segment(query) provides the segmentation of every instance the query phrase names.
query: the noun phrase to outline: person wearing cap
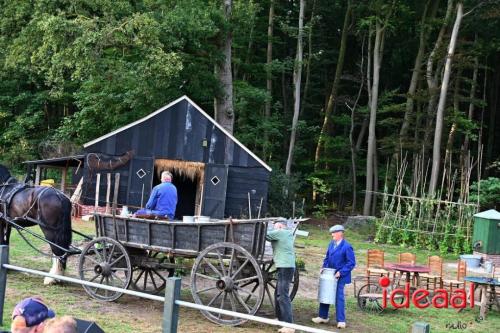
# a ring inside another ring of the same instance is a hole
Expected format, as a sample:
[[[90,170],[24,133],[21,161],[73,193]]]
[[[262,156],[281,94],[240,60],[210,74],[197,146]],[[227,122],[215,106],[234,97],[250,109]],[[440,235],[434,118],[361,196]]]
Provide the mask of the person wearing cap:
[[[11,329],[12,333],[38,333],[44,331],[45,320],[55,317],[55,313],[45,305],[42,299],[38,297],[30,297],[24,299],[19,303],[15,307],[12,314],[12,318]]]
[[[165,216],[172,221],[174,218],[178,199],[176,186],[172,184],[172,174],[168,171],[163,171],[161,174],[161,184],[154,187],[145,208],[139,210],[134,214],[139,215],[148,215]]]
[[[295,260],[294,237],[292,231],[287,229],[284,223],[276,222],[273,229],[266,234],[266,240],[270,241],[273,249],[273,258],[274,264],[277,270],[277,279],[274,299],[275,297],[275,313],[278,320],[290,323],[293,323],[293,313],[291,301],[289,294],[289,287],[293,280],[295,268]],[[278,330],[279,333],[294,333],[295,329],[283,327]]]
[[[337,279],[337,285],[335,305],[337,326],[339,328],[346,328],[345,309],[345,300],[344,289],[345,285],[351,283],[351,272],[354,268],[356,264],[353,247],[344,238],[344,227],[341,225],[336,225],[328,229],[332,236],[332,240],[329,245],[323,264],[321,272],[322,272],[323,268],[330,268],[336,271],[335,276]],[[313,323],[328,323],[329,319],[328,314],[330,305],[326,304],[320,303],[319,310],[319,316],[312,319]]]

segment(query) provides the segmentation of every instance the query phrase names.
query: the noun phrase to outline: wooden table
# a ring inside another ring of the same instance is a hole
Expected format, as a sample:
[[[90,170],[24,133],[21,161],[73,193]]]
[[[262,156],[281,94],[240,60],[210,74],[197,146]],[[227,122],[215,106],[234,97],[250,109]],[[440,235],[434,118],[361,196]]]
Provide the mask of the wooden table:
[[[391,270],[400,271],[401,275],[406,274],[406,282],[411,282],[411,275],[413,272],[415,279],[416,285],[417,287],[420,283],[420,279],[419,274],[422,273],[428,273],[430,272],[430,268],[428,266],[408,264],[397,264],[387,263],[384,268]]]
[[[465,277],[464,280],[469,282],[474,285],[474,290],[478,289],[482,290],[481,294],[480,309],[480,319],[483,320],[486,318],[486,313],[489,307],[495,305],[500,311],[500,303],[496,293],[495,287],[500,286],[500,281],[494,278],[478,277]],[[490,287],[490,291],[488,294],[488,287]]]

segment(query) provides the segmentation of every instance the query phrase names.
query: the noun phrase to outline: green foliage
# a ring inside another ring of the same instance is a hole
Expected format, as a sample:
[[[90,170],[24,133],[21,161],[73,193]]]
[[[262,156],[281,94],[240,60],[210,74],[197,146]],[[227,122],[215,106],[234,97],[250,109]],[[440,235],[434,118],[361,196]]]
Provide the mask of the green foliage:
[[[490,177],[477,182],[475,182],[471,185],[470,194],[470,198],[471,202],[478,202],[482,210],[493,209],[500,209],[500,178]]]

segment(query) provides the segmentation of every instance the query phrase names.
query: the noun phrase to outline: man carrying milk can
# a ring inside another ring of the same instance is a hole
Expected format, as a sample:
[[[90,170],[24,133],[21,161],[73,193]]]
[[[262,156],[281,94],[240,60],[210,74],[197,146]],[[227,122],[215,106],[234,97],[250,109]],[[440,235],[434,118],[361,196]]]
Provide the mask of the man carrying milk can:
[[[352,246],[344,238],[344,227],[341,225],[335,225],[329,229],[333,240],[330,242],[321,271],[326,268],[333,269],[335,270],[335,278],[337,278],[337,285],[335,301],[336,319],[338,328],[346,328],[345,309],[345,300],[344,289],[345,285],[351,283],[351,272],[354,268],[356,264],[354,252]],[[328,323],[329,320],[328,315],[330,304],[326,304],[320,303],[319,310],[319,316],[312,319],[313,323]]]
[[[274,224],[274,230],[272,230],[267,233],[266,240],[270,241],[273,249],[273,257],[274,263],[277,269],[277,283],[275,293],[275,309],[277,318],[281,321],[293,323],[293,315],[291,301],[289,294],[289,287],[293,280],[295,268],[295,261],[294,238],[292,231],[287,229],[284,223],[278,222]],[[295,329],[283,327],[277,331],[280,333],[294,333]]]

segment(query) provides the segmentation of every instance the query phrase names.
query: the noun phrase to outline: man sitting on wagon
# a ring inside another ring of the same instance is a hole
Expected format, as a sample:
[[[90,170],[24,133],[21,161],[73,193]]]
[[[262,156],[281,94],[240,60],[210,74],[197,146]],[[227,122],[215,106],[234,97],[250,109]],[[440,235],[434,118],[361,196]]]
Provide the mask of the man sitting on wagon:
[[[172,183],[172,174],[168,171],[163,171],[161,174],[161,184],[154,187],[146,205],[146,209],[141,209],[136,212],[136,216],[147,216],[152,215],[158,217],[166,217],[170,220],[174,219],[177,202],[177,189]]]

